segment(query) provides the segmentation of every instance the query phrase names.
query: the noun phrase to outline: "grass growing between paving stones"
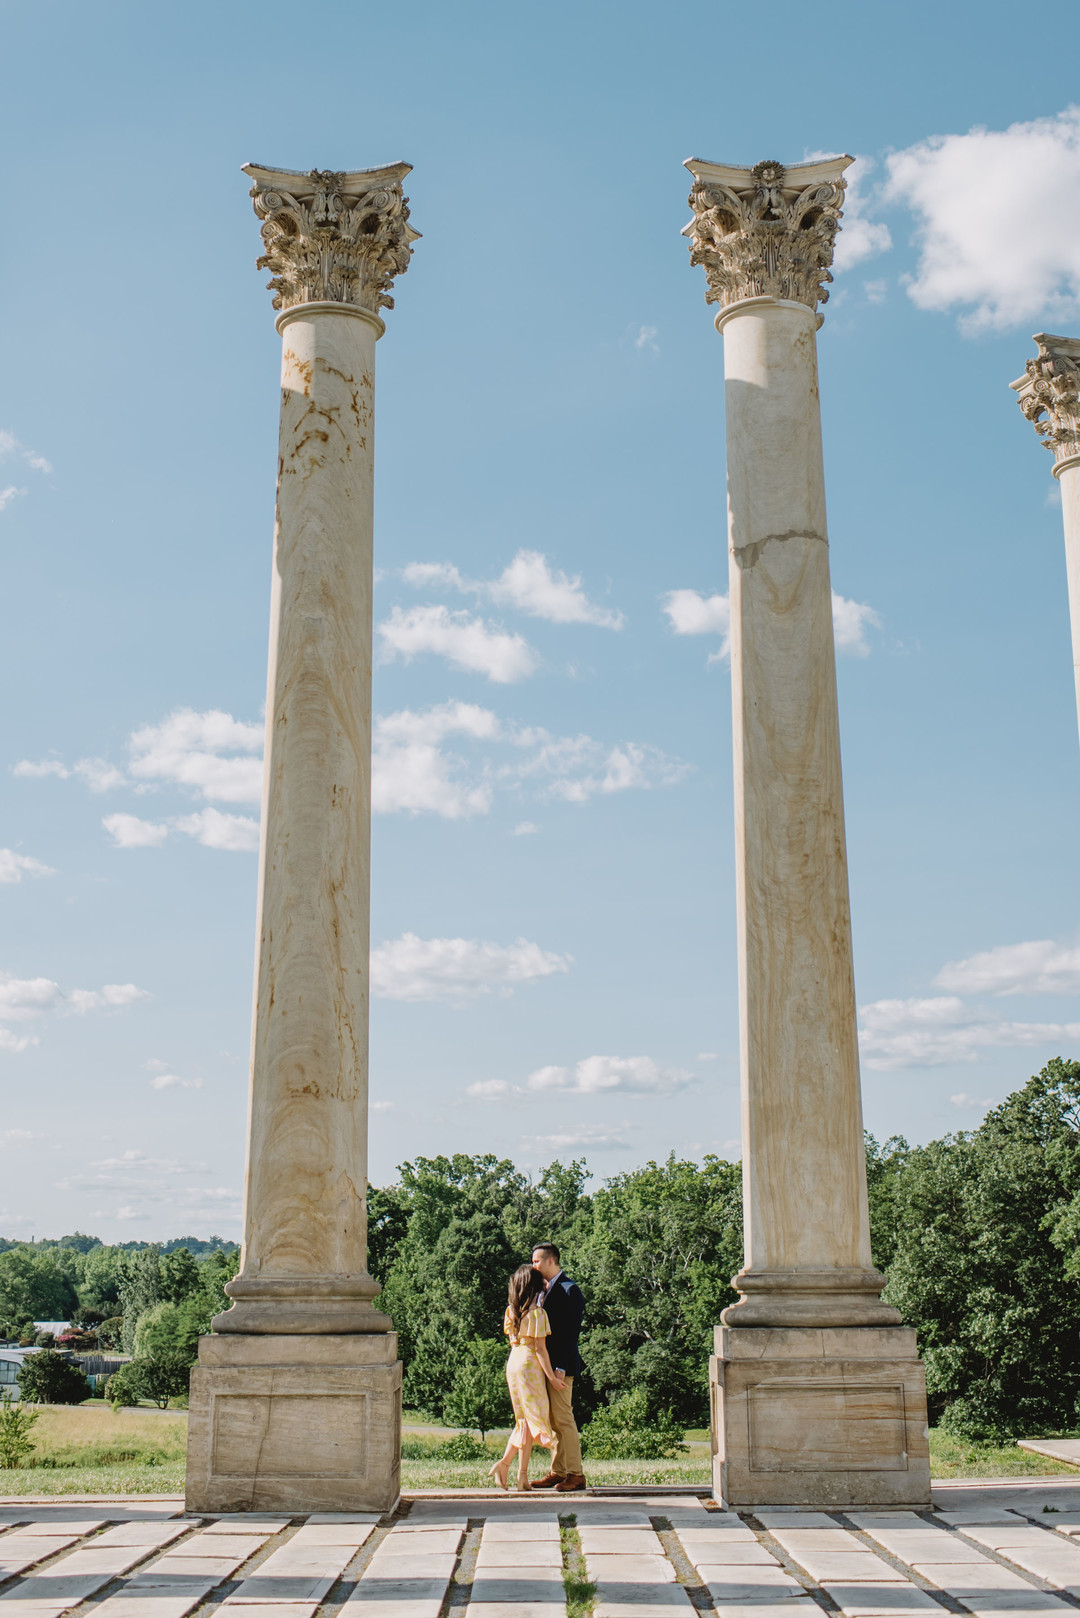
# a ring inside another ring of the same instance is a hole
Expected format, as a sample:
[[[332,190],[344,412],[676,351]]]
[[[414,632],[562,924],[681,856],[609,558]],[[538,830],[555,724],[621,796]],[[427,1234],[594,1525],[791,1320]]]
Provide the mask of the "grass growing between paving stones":
[[[578,1532],[576,1514],[560,1515],[560,1538],[563,1566],[563,1579],[568,1618],[591,1618],[596,1594],[596,1584],[589,1579]]]

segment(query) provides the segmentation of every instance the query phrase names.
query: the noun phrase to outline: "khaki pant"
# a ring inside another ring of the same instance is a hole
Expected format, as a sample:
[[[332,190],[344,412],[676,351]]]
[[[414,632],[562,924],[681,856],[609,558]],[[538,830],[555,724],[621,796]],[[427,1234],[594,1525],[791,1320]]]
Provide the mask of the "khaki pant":
[[[583,1474],[583,1464],[578,1431],[572,1410],[572,1398],[573,1376],[566,1376],[564,1388],[558,1389],[549,1383],[549,1390],[551,1421],[556,1435],[556,1445],[552,1452],[551,1471],[561,1477]]]

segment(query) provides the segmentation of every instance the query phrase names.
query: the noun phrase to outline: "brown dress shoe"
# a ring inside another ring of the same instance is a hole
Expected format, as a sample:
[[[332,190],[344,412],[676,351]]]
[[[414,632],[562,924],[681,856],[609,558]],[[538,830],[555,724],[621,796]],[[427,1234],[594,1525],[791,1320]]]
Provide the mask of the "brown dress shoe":
[[[531,1490],[542,1489],[555,1488],[563,1482],[563,1475],[557,1474],[553,1472],[549,1472],[546,1476],[531,1483]]]
[[[584,1474],[569,1474],[558,1481],[555,1485],[556,1492],[575,1492],[584,1490],[587,1486]]]

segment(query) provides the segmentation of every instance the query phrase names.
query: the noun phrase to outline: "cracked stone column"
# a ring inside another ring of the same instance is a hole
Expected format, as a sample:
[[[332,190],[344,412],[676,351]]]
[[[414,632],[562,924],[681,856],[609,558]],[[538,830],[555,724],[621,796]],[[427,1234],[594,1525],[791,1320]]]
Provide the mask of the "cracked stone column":
[[[239,1275],[225,1288],[234,1302],[203,1340],[192,1381],[187,1500],[190,1510],[386,1510],[398,1498],[401,1372],[392,1322],[372,1305],[380,1288],[368,1273],[366,1233],[374,399],[375,348],[394,278],[408,268],[414,232],[401,185],[411,166],[403,163],[369,171],[300,173],[246,165],[262,233],[282,346],[282,389],[272,595],[243,1254]]]
[[[703,266],[724,341],[742,1087],[745,1260],[734,1282],[740,1300],[723,1312],[713,1364],[715,1483],[731,1505],[929,1502],[925,1388],[914,1335],[880,1297],[883,1279],[871,1260],[857,1041],[816,348],[850,156],[789,166],[769,161],[750,169],[691,160],[691,262]]]
[[[1062,502],[1075,686],[1080,717],[1080,339],[1040,333],[1033,336],[1038,350],[1036,357],[1027,361],[1025,375],[1009,385],[1016,391],[1021,409],[1055,459],[1052,474],[1059,482]]]

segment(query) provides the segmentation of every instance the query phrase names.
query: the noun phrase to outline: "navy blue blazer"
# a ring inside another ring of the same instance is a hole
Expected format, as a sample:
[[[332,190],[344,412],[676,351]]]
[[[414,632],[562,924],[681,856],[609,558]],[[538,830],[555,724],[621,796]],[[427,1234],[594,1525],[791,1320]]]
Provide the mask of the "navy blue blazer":
[[[547,1345],[552,1368],[563,1371],[570,1376],[576,1376],[582,1367],[578,1344],[585,1308],[583,1294],[576,1284],[561,1272],[547,1293],[544,1304],[550,1327]]]

